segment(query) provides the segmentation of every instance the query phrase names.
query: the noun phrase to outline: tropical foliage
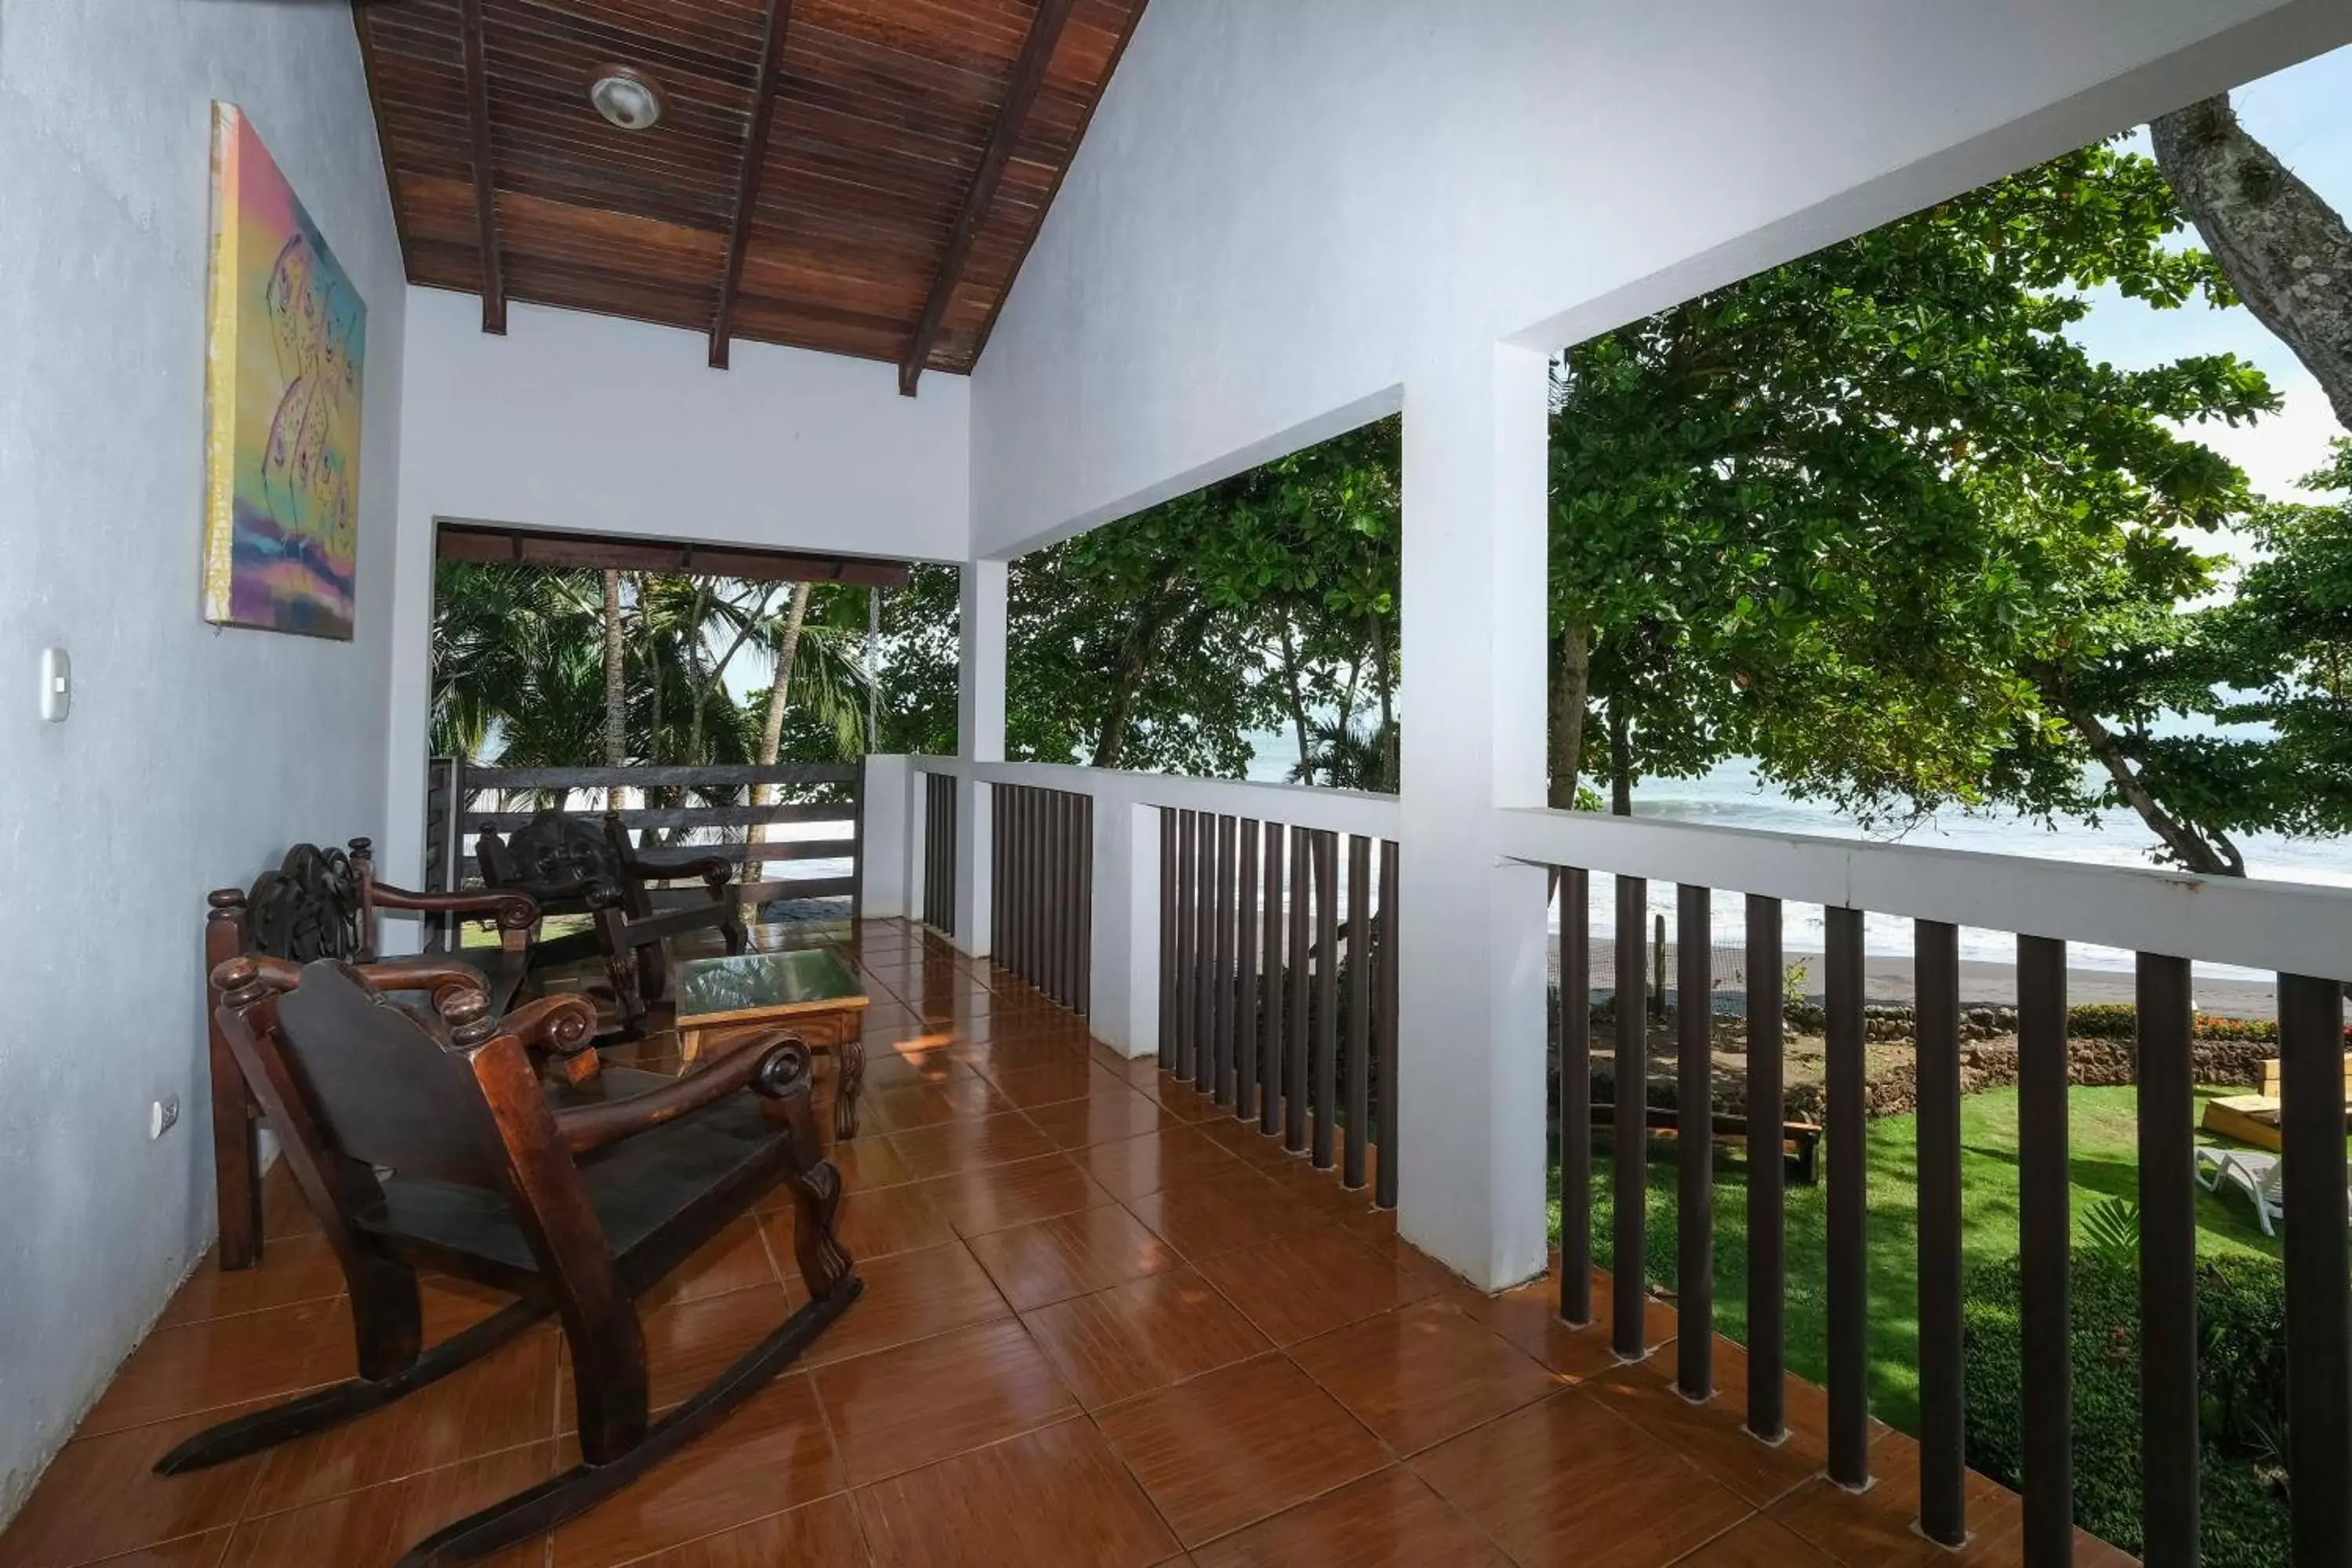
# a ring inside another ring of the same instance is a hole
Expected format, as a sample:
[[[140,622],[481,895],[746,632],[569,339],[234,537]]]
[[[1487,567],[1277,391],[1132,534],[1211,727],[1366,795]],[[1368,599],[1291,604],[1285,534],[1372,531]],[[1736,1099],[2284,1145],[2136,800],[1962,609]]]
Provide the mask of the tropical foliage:
[[[865,664],[866,590],[815,586],[789,658],[784,651],[789,620],[776,586],[704,577],[625,574],[615,605],[622,657],[618,714],[623,754],[614,759],[607,745],[606,600],[599,573],[444,562],[436,579],[431,741],[436,752],[517,766],[577,765],[601,761],[670,764],[747,763],[780,754],[762,743],[769,690],[755,689],[739,700],[728,677],[761,671],[789,683],[775,740],[783,755],[805,759],[860,755],[873,684]]]

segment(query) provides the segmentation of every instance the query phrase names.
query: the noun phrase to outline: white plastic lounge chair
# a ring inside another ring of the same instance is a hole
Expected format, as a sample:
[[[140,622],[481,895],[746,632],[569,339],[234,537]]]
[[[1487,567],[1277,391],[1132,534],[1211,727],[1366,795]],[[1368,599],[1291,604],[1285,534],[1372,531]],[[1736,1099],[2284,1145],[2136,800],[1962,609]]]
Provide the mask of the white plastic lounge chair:
[[[2225,1181],[2244,1190],[2254,1204],[2259,1223],[2265,1236],[2275,1235],[2273,1221],[2284,1217],[2281,1156],[2264,1152],[2199,1149],[2199,1164],[2205,1165],[2208,1154],[2221,1155],[2212,1189],[2217,1191]]]
[[[2196,1179],[2207,1192],[2218,1192],[2225,1176],[2230,1159],[2235,1152],[2226,1148],[2211,1145],[2198,1145],[2193,1150]]]

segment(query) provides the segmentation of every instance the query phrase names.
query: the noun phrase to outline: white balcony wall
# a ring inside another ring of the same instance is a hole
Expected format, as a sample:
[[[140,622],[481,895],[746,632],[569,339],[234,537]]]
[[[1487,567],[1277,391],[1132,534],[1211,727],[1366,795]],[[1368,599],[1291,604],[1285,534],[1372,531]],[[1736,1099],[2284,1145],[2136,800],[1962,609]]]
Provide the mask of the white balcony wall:
[[[443,290],[410,289],[391,720],[390,818],[382,863],[404,879],[419,873],[429,686],[428,637],[435,521],[451,519],[905,559],[961,561],[969,551],[969,383],[957,376],[928,377],[920,399],[899,397],[892,366],[738,340],[728,372],[708,367],[704,335],[612,318],[512,304],[505,337],[482,333],[478,299]]]
[[[1711,0],[1632,5],[1619,0],[1155,0],[1139,24],[974,376],[974,521],[980,554],[1000,554],[1133,510],[1393,407],[1416,362],[1508,338],[1552,349],[2352,38],[2352,6],[2327,0]]]
[[[8,242],[0,280],[0,984],[10,1019],[0,1044],[0,1521],[212,1238],[214,1223],[199,929],[208,889],[248,882],[294,841],[381,832],[406,290],[351,17],[338,5],[7,0],[0,30],[0,202]],[[368,305],[355,640],[344,643],[210,626],[199,615],[211,100],[217,97],[243,106]],[[37,650],[55,645],[72,654],[76,692],[68,721],[43,723],[35,706]],[[150,1104],[177,1097],[178,1125],[151,1142]]]

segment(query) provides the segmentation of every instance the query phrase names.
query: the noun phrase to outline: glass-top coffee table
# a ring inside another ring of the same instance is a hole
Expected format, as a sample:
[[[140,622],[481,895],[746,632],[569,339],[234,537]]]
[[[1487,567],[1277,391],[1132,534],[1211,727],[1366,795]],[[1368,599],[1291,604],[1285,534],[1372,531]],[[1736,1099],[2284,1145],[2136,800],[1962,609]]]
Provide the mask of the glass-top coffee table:
[[[835,1112],[836,1137],[856,1136],[864,1068],[862,1015],[869,1004],[854,971],[835,949],[810,948],[689,960],[677,964],[674,972],[677,1030],[686,1063],[699,1060],[706,1036],[787,1024],[813,1049],[831,1049],[838,1065]]]

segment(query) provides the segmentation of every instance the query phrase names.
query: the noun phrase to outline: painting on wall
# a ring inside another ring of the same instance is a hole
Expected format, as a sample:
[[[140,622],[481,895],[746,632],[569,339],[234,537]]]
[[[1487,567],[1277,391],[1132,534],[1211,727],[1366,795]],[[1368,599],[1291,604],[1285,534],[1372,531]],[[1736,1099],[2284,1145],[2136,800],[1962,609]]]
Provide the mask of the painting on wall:
[[[366,311],[363,302],[246,116],[234,105],[213,105],[211,270],[207,339],[205,615],[215,623],[341,639],[352,637]]]

